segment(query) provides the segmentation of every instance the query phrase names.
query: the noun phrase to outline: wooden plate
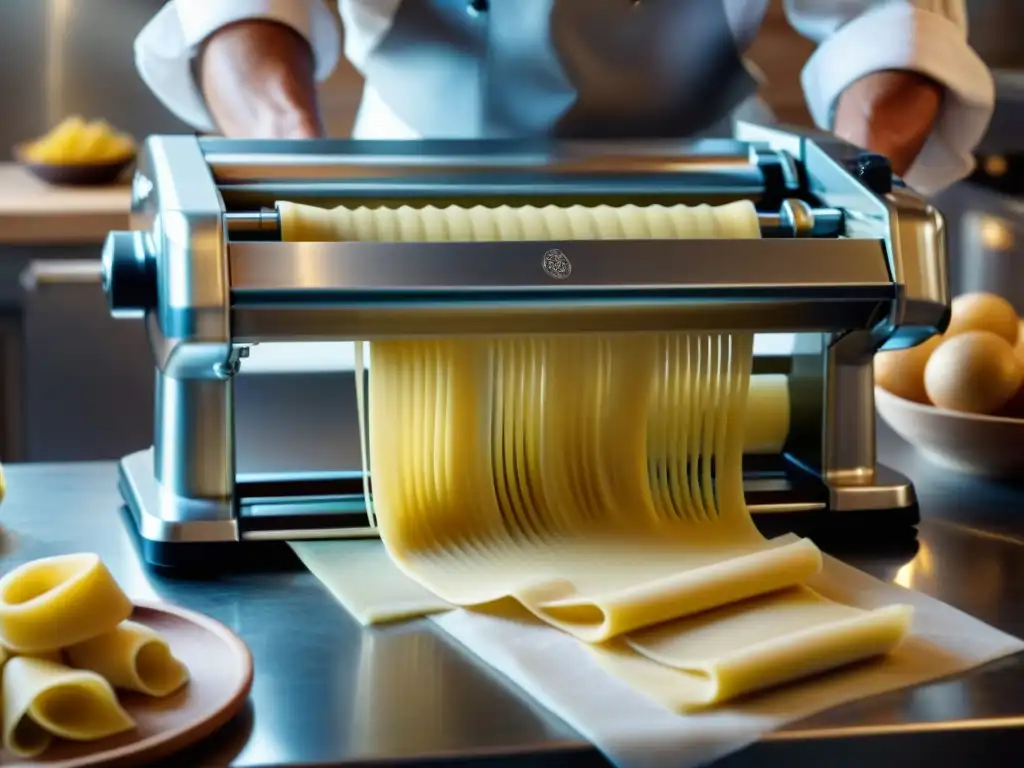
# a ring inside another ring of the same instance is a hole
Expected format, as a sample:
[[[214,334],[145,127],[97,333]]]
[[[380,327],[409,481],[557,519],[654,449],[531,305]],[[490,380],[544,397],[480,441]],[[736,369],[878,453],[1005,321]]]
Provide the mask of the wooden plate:
[[[253,679],[253,661],[250,651],[238,636],[222,624],[200,614],[167,604],[141,602],[136,604],[131,619],[158,631],[167,640],[174,655],[186,664],[190,673],[190,681],[183,689],[163,700],[129,692],[118,692],[120,701],[138,724],[135,730],[91,743],[56,740],[39,758],[20,760],[6,751],[0,752],[0,765],[43,766],[50,768],[84,768],[90,766],[135,766],[161,759],[192,745],[219,729],[240,711],[247,701]]]

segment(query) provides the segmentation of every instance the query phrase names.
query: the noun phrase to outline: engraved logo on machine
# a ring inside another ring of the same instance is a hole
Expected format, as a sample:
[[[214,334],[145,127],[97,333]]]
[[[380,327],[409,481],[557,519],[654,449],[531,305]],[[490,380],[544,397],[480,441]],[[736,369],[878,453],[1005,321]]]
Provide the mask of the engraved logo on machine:
[[[550,277],[557,280],[566,280],[571,274],[572,270],[572,266],[567,256],[559,249],[551,249],[544,253],[542,260],[542,270]]]

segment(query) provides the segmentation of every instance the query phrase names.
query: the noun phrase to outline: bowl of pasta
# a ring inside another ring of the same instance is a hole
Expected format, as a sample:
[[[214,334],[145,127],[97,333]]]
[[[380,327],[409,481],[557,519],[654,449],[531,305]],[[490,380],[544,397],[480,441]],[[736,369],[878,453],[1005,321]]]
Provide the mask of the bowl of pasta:
[[[13,153],[17,162],[42,181],[55,185],[80,186],[102,186],[118,182],[135,161],[137,150],[134,140],[129,136],[116,130],[102,120],[86,121],[80,117],[74,116],[66,119],[42,137],[15,146]]]

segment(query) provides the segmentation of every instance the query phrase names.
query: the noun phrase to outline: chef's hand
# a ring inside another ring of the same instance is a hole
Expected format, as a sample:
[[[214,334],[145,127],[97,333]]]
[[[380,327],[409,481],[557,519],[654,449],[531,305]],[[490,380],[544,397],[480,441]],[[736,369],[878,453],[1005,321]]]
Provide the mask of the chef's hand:
[[[846,90],[839,99],[835,115],[834,132],[840,138],[852,144],[883,155],[889,159],[895,173],[902,176],[908,171],[931,133],[942,104],[943,88],[927,77],[913,72],[901,71],[884,71],[871,74],[857,81]]]
[[[197,79],[214,122],[224,136],[234,138],[315,138],[323,134],[317,103],[313,55],[307,42],[290,28],[273,22],[250,20],[228,25],[209,37],[196,59]]]

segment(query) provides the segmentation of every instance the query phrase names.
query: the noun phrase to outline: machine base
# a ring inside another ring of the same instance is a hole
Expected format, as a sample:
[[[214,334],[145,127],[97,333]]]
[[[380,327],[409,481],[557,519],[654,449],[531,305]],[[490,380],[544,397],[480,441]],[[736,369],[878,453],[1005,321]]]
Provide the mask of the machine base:
[[[276,570],[296,567],[297,559],[285,542],[289,540],[374,537],[377,533],[367,526],[360,493],[327,494],[311,499],[310,487],[328,488],[329,481],[297,479],[239,483],[239,489],[260,493],[260,497],[244,496],[233,505],[212,503],[177,497],[160,487],[154,476],[152,448],[126,456],[119,464],[119,485],[129,526],[135,532],[142,559],[152,567],[189,577],[243,570]],[[913,487],[908,479],[880,465],[872,484],[830,485],[780,457],[752,457],[745,464],[745,493],[755,524],[768,538],[791,532],[813,539],[822,549],[832,552],[889,551],[904,553],[915,546],[919,512]],[[356,480],[347,472],[338,482],[351,491]],[[280,496],[286,486],[295,489],[291,498]]]

